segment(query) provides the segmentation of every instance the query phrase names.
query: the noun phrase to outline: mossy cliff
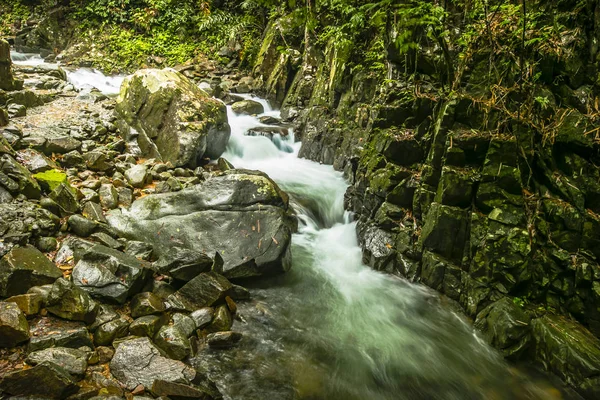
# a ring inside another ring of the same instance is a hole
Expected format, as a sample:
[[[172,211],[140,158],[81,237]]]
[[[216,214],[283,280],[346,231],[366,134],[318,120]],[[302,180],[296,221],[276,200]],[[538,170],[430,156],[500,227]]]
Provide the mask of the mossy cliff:
[[[263,82],[263,92],[281,105],[283,117],[296,123],[303,145],[301,155],[344,171],[351,184],[346,196],[346,207],[355,213],[365,262],[374,268],[421,282],[457,301],[492,343],[512,359],[535,360],[590,398],[600,397],[600,215],[599,68],[600,6],[593,1],[555,1],[513,5],[491,4],[478,12],[461,2],[447,2],[440,19],[411,24],[404,7],[389,5],[366,17],[379,19],[378,25],[367,24],[352,33],[341,28],[329,36],[312,27],[323,23],[317,9],[305,9],[306,29],[302,35],[290,22],[298,13],[286,14],[269,23],[253,73]],[[423,11],[423,19],[436,13],[431,7]]]

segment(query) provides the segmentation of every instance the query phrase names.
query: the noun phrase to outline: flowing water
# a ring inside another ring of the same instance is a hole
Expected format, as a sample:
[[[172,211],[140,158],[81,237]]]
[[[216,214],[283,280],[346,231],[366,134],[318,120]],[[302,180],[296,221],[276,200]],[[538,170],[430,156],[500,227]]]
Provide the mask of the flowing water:
[[[267,173],[288,193],[299,220],[299,229],[292,241],[293,266],[290,272],[281,276],[243,283],[251,289],[253,300],[239,303],[239,319],[233,329],[244,333],[244,338],[237,348],[229,350],[202,349],[192,362],[217,383],[226,399],[245,400],[322,399],[326,400],[401,399],[549,399],[570,398],[542,378],[533,379],[506,363],[498,353],[482,342],[462,315],[431,290],[395,277],[375,272],[362,264],[354,223],[343,207],[343,197],[347,184],[342,175],[329,166],[298,158],[300,143],[295,141],[293,131],[286,136],[276,135],[272,138],[245,135],[249,129],[266,126],[255,117],[235,115],[228,106],[228,115],[232,133],[225,157],[237,167],[260,170]],[[70,79],[77,87],[102,86],[105,92],[114,93],[123,78],[98,76],[88,70],[69,72]],[[264,100],[256,99],[264,105],[268,116],[280,116]]]

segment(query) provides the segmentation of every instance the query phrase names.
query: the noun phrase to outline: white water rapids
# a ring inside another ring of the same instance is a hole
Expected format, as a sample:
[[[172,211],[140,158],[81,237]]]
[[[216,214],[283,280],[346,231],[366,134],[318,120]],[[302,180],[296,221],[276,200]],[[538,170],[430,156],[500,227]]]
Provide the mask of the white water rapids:
[[[228,106],[228,114],[232,134],[225,156],[235,167],[264,171],[288,193],[300,221],[298,233],[293,236],[293,267],[289,273],[277,277],[242,283],[251,289],[253,301],[238,304],[242,320],[235,323],[233,329],[244,333],[244,338],[238,347],[230,350],[202,349],[192,363],[216,382],[226,399],[245,400],[322,399],[326,400],[407,399],[559,399],[562,395],[544,380],[533,380],[506,363],[497,352],[482,342],[465,319],[431,290],[395,277],[376,272],[363,265],[356,234],[356,225],[343,207],[343,197],[348,185],[341,174],[331,167],[297,157],[301,144],[295,141],[293,131],[286,137],[245,136],[249,129],[266,126],[254,116],[236,115]],[[76,70],[68,73],[69,81],[79,88],[94,86],[108,94],[116,93],[123,77],[106,77],[97,71]],[[279,117],[266,101],[254,98],[263,104],[267,116]],[[15,54],[15,63],[38,62],[32,57],[22,60]]]

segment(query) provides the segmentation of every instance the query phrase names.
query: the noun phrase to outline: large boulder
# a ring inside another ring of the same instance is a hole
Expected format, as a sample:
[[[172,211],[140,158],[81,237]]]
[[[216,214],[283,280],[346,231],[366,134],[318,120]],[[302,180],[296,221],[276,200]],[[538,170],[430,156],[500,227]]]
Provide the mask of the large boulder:
[[[34,247],[29,245],[24,247],[15,247],[0,260],[0,297],[12,296],[26,293],[31,287],[54,283],[58,278],[62,277],[62,272],[42,253]]]
[[[218,251],[224,264],[216,263],[212,269],[228,278],[244,278],[288,271],[291,265],[290,242],[295,220],[288,213],[287,196],[281,192],[275,183],[263,174],[232,170],[231,172],[178,192],[146,196],[134,202],[129,210],[114,210],[107,217],[110,225],[125,237],[154,244],[155,253],[160,256],[173,246],[205,252],[213,259]]]
[[[170,69],[159,70],[155,69],[145,69],[137,72],[123,82],[115,111],[121,116],[120,129],[125,139],[136,142],[143,156],[151,158],[159,158],[176,166],[186,166],[195,167],[204,158],[217,159],[224,151],[230,136],[230,128],[227,122],[226,108],[224,104],[212,98],[182,74]]]

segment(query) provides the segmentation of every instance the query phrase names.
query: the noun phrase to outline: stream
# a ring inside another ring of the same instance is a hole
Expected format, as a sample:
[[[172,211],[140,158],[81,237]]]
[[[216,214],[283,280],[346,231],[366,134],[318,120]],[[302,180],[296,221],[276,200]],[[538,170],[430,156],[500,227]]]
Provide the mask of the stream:
[[[374,271],[363,264],[356,234],[356,224],[343,206],[343,197],[348,185],[341,173],[328,166],[297,157],[301,143],[296,141],[292,130],[285,138],[278,134],[271,138],[245,135],[249,129],[264,126],[256,116],[237,116],[228,105],[228,115],[233,134],[224,157],[236,167],[264,171],[290,195],[290,201],[299,218],[299,228],[292,240],[293,267],[288,274],[244,283],[252,293],[252,301],[238,303],[240,317],[232,329],[245,334],[238,347],[228,350],[202,349],[192,361],[194,366],[215,381],[226,399],[259,399],[263,400],[304,399],[350,400],[369,399],[550,399],[576,398],[564,393],[544,375],[508,364],[499,353],[484,343],[464,316],[439,295],[426,287]],[[98,71],[83,69],[68,72],[68,79],[77,89],[92,85],[107,94],[116,94],[123,77],[106,77]],[[37,58],[13,53],[16,64],[35,63]],[[280,116],[264,99],[252,98],[264,104],[266,116]]]

